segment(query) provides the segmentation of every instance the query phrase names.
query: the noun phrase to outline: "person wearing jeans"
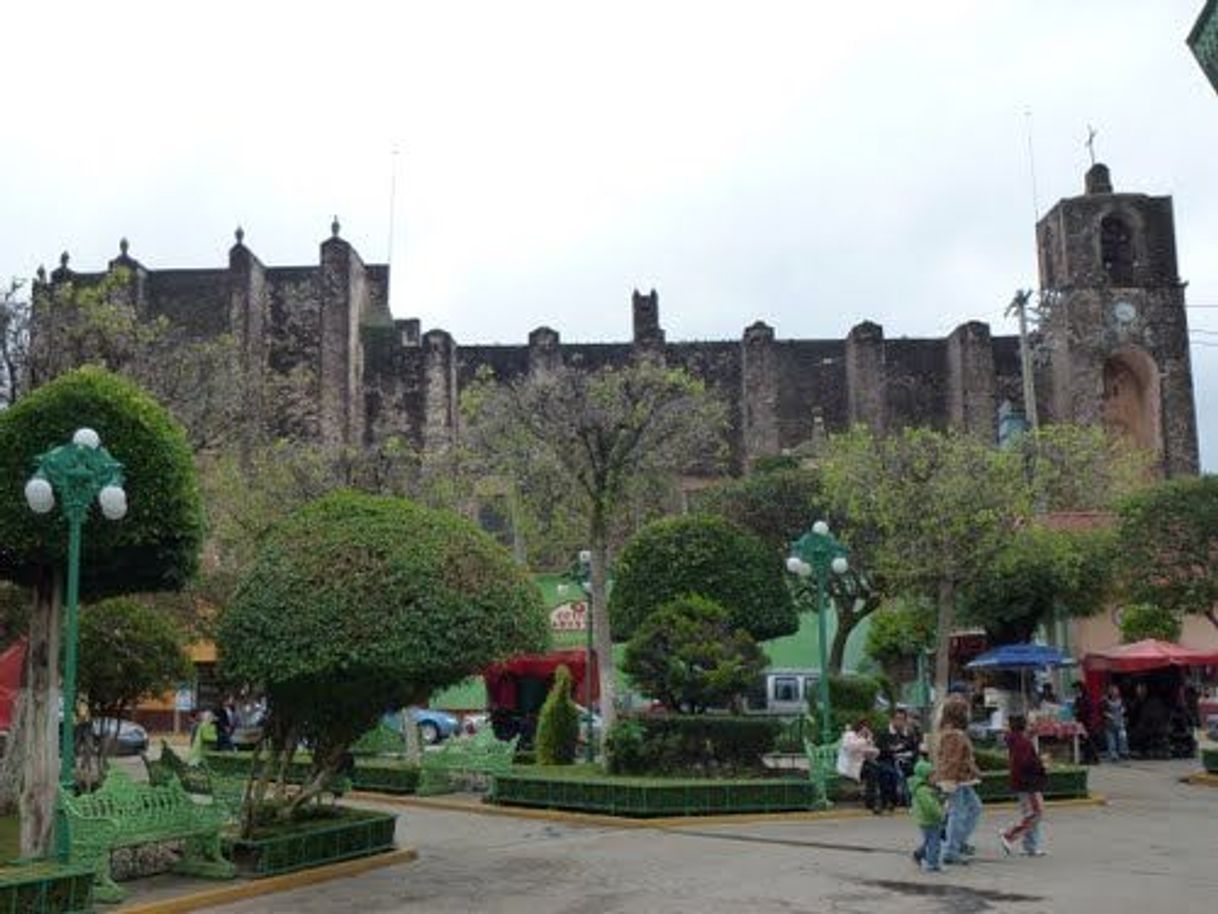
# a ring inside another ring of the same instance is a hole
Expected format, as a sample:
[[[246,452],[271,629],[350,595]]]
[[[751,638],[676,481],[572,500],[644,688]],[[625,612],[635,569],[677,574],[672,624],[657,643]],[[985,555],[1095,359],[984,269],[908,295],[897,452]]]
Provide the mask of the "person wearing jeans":
[[[1111,684],[1107,697],[1104,701],[1102,707],[1104,718],[1107,754],[1110,761],[1129,758],[1129,751],[1126,724],[1126,711],[1118,686]]]
[[[954,695],[948,698],[942,709],[937,742],[935,770],[938,785],[949,794],[947,834],[941,862],[947,864],[962,863],[969,851],[969,840],[980,819],[981,803],[975,788],[982,778],[975,760],[972,744],[967,734],[968,708],[966,700],[960,696]]]

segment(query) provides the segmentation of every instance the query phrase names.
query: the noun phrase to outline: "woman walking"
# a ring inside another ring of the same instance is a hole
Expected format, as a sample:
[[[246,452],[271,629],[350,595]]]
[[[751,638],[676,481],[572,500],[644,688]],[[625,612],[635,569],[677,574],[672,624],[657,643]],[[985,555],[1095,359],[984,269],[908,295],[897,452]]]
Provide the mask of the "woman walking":
[[[942,709],[934,769],[938,786],[948,794],[947,810],[948,814],[946,845],[943,850],[942,859],[943,864],[967,863],[965,857],[973,852],[968,840],[977,826],[981,812],[981,802],[974,787],[980,782],[980,771],[976,763],[972,743],[967,733],[968,707],[966,700],[958,696],[949,696]]]

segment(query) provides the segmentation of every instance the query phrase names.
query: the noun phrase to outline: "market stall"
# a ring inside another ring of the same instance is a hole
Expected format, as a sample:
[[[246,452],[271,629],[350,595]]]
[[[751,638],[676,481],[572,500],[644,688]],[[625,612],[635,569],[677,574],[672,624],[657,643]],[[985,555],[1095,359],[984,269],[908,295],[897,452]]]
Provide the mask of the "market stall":
[[[1082,723],[1067,718],[1064,708],[1056,704],[1045,704],[1033,710],[1028,693],[1028,674],[1041,670],[1072,665],[1076,662],[1057,647],[1031,643],[1002,645],[977,657],[965,667],[971,671],[1013,672],[1019,675],[1019,688],[1015,701],[1001,701],[996,697],[986,704],[997,708],[995,729],[1005,726],[1005,718],[1008,712],[1023,712],[1028,718],[1028,733],[1039,753],[1042,740],[1059,740],[1070,744],[1073,761],[1077,764],[1080,757],[1080,740],[1086,736],[1086,729]]]
[[[1199,693],[1203,670],[1218,667],[1218,651],[1194,649],[1169,642],[1148,639],[1085,655],[1083,661],[1085,684],[1094,706],[1098,708],[1107,687],[1116,684],[1128,709],[1130,749],[1142,757],[1165,757],[1189,755],[1196,748],[1191,731],[1196,724],[1195,697]]]

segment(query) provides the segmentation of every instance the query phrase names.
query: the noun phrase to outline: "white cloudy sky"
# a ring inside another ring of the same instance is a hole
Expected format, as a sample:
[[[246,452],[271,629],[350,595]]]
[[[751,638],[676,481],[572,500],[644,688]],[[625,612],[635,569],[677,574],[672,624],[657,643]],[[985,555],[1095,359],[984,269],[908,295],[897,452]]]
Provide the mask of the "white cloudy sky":
[[[535,325],[551,324],[568,340],[628,338],[630,288],[656,286],[669,338],[732,338],[758,317],[775,325],[780,336],[841,336],[859,319],[876,319],[892,335],[942,335],[964,319],[981,318],[1008,332],[1002,313],[1015,288],[1036,283],[1026,112],[1030,110],[1040,211],[1081,189],[1087,123],[1099,128],[1097,149],[1120,189],[1175,195],[1181,273],[1192,304],[1218,306],[1218,102],[1183,42],[1203,0],[1025,0],[821,2],[409,3],[264,3],[6,3],[0,10],[5,105],[0,130],[0,275],[27,275],[68,248],[75,269],[100,269],[126,234],[133,254],[151,267],[222,265],[238,222],[250,247],[268,264],[313,263],[333,213],[367,261],[383,261],[389,253],[391,174],[396,171],[393,309],[451,330],[461,342],[521,342]],[[1204,461],[1218,467],[1218,345],[1218,335],[1197,334],[1194,354]],[[1218,331],[1218,307],[1190,311],[1193,327]]]

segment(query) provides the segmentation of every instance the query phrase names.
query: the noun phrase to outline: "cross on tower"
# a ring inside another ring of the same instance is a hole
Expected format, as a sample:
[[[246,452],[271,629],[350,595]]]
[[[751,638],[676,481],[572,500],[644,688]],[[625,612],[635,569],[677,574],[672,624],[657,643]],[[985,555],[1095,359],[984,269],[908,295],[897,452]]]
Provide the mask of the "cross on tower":
[[[1088,125],[1087,130],[1087,139],[1084,144],[1088,149],[1091,163],[1093,166],[1096,162],[1094,144],[1095,138],[1098,132],[1093,126]]]

